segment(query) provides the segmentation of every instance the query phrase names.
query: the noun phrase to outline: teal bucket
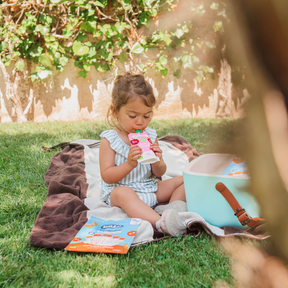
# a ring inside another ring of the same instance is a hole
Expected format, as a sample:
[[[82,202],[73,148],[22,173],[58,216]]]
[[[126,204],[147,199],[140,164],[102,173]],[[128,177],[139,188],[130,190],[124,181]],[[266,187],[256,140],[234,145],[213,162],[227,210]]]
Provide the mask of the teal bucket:
[[[244,208],[251,217],[260,217],[260,208],[257,202],[253,196],[246,191],[250,183],[250,179],[248,175],[239,177],[239,176],[220,175],[229,165],[235,157],[235,155],[229,154],[215,154],[202,155],[191,162],[184,168],[183,173],[186,198],[188,211],[197,213],[203,217],[209,224],[219,227],[226,226],[231,226],[244,229],[248,228],[248,226],[242,226],[235,215],[233,210],[221,193],[216,190],[215,186],[218,182],[222,182],[232,193],[241,206]]]

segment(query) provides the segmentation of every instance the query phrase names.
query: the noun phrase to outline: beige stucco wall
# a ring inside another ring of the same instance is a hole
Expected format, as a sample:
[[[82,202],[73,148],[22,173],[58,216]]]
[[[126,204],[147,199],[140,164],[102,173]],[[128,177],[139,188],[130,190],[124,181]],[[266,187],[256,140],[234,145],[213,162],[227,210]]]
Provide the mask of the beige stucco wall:
[[[109,71],[104,73],[97,72],[93,66],[85,79],[76,75],[80,69],[74,66],[74,61],[70,60],[66,66],[64,72],[54,71],[53,75],[39,82],[35,81],[31,84],[27,77],[29,72],[25,71],[24,78],[19,84],[18,90],[24,111],[31,97],[32,103],[27,115],[28,120],[36,122],[59,121],[94,121],[105,120],[111,97],[110,94],[115,74],[127,71],[137,72],[137,67],[128,64],[124,65],[117,63],[117,70],[113,72]],[[247,98],[241,89],[234,87],[231,82],[231,68],[224,59],[221,66],[221,70],[216,76],[216,80],[212,80],[210,76],[199,84],[189,73],[181,79],[177,79],[172,72],[176,70],[172,63],[168,69],[172,71],[164,79],[160,73],[152,69],[145,74],[146,79],[150,82],[154,89],[157,100],[157,105],[154,112],[154,119],[200,118],[208,118],[224,117],[239,118],[243,113],[243,104]],[[3,74],[0,69],[0,123],[17,121],[15,112],[6,92],[7,87]],[[10,74],[13,69],[12,65],[6,69]],[[31,66],[31,72],[36,67]]]

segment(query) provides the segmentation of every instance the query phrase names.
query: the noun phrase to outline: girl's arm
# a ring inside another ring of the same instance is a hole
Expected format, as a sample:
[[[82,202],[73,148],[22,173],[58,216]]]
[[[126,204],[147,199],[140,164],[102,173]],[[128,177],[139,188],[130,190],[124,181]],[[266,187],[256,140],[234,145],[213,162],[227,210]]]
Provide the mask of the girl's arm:
[[[128,160],[120,165],[115,167],[115,156],[116,152],[110,147],[110,143],[106,138],[102,138],[100,145],[99,151],[100,173],[102,178],[105,183],[109,184],[113,184],[118,182],[130,173],[138,164],[137,160],[141,153],[141,149],[137,145],[131,146],[129,151]]]
[[[154,152],[160,159],[160,161],[156,162],[152,164],[151,163],[152,169],[152,171],[155,176],[160,177],[165,174],[167,168],[165,163],[162,157],[162,151],[159,146],[158,141],[156,138],[155,143],[154,143],[150,145],[151,148]]]

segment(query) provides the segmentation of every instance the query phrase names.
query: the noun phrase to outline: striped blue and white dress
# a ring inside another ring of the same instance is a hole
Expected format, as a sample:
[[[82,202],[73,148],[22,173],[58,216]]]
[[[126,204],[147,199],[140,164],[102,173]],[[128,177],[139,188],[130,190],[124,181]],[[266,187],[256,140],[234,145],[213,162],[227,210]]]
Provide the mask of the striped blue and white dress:
[[[108,184],[104,182],[102,178],[100,184],[101,195],[100,196],[102,201],[106,202],[110,207],[110,195],[112,191],[115,187],[122,186],[126,186],[131,188],[136,192],[140,199],[148,205],[153,208],[157,203],[156,192],[158,188],[157,183],[156,177],[152,173],[152,169],[150,164],[138,164],[128,175],[118,182],[113,184]],[[107,130],[102,132],[100,136],[102,138],[106,138],[110,143],[110,147],[116,152],[115,157],[115,166],[118,166],[127,161],[130,146],[125,143],[119,136],[115,130]],[[144,131],[147,132],[153,144],[156,140],[157,134],[155,130],[147,127]]]

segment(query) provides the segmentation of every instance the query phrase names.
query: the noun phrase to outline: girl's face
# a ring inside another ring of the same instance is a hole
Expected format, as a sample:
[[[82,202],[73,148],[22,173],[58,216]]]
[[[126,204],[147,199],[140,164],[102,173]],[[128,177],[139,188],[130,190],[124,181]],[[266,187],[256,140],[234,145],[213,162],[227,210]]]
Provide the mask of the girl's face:
[[[152,118],[152,114],[153,110],[152,107],[150,107],[146,106],[144,102],[141,98],[137,97],[133,98],[135,99],[130,100],[127,104],[122,106],[119,110],[119,111],[114,113],[118,121],[117,127],[121,130],[125,131],[127,134],[131,133],[135,133],[136,130],[143,130],[147,127],[150,122]]]

